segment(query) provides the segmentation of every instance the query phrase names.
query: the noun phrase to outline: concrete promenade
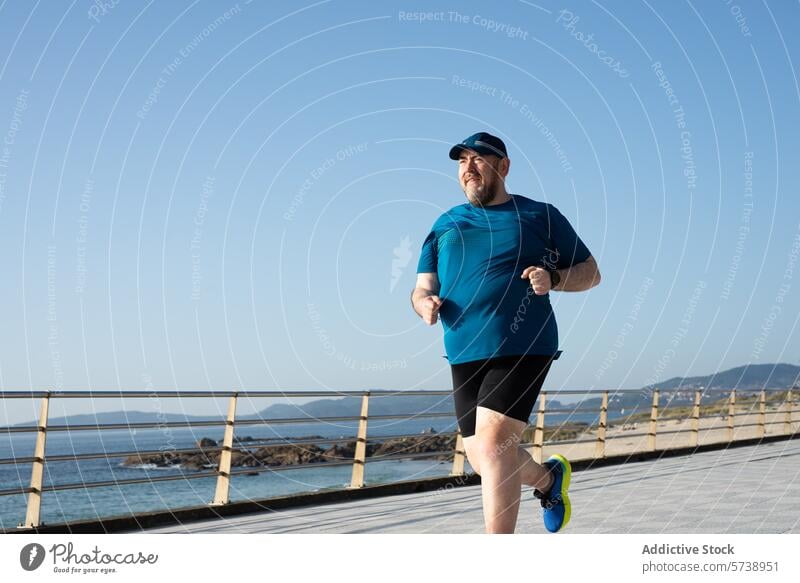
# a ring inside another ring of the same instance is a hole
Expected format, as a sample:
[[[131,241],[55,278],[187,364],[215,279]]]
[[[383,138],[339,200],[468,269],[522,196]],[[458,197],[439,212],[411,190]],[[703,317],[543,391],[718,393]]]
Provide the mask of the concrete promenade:
[[[574,473],[570,492],[574,516],[564,533],[800,533],[800,440],[790,440],[589,469]],[[483,530],[480,485],[438,491],[402,495],[245,515],[146,530],[151,533],[479,533]],[[540,517],[541,509],[527,487],[523,492],[517,533],[545,533]]]

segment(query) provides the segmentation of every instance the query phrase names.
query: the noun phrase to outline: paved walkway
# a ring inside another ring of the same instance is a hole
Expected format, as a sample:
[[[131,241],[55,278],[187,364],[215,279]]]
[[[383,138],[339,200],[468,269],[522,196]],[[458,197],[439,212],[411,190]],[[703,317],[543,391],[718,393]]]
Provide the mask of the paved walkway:
[[[794,440],[586,470],[574,473],[570,491],[573,508],[573,516],[566,533],[800,533],[800,440]],[[481,487],[477,486],[261,513],[147,530],[156,533],[482,533]],[[523,492],[517,533],[544,533],[538,504],[527,487]]]

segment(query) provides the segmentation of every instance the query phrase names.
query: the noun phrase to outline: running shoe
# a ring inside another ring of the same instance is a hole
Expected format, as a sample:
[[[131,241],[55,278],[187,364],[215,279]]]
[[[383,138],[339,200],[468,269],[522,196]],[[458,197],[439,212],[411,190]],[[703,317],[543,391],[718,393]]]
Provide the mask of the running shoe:
[[[543,511],[544,525],[549,532],[555,533],[561,531],[569,522],[571,514],[571,506],[568,491],[571,475],[571,466],[568,460],[559,454],[555,454],[542,464],[551,471],[554,481],[548,493],[544,494],[534,489],[534,496],[540,500]]]

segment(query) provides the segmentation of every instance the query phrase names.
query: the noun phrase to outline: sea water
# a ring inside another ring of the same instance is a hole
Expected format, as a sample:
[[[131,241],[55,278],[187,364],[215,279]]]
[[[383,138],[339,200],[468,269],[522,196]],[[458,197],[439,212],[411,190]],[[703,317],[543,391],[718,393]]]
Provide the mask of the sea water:
[[[213,500],[217,477],[146,482],[141,484],[113,485],[114,482],[132,479],[157,479],[164,476],[184,476],[188,478],[201,472],[176,468],[137,467],[123,466],[124,456],[74,461],[47,461],[45,465],[44,486],[101,482],[112,482],[109,486],[46,491],[42,495],[40,522],[52,524],[209,504]],[[214,427],[92,431],[52,431],[47,434],[46,456],[101,452],[130,454],[139,451],[164,451],[196,447],[197,441],[205,436],[221,442],[223,426]],[[349,485],[352,469],[350,465],[288,469],[262,471],[254,475],[235,475],[230,482],[230,501],[255,500],[333,488],[338,489]],[[365,483],[376,484],[449,475],[452,462],[425,459],[369,462],[365,468]],[[315,435],[327,438],[355,438],[356,422],[342,423],[260,426],[245,426],[237,431],[237,437],[284,439]],[[369,435],[373,437],[421,433],[432,428],[438,432],[455,430],[454,419],[378,420],[369,424]],[[25,519],[27,494],[0,496],[0,529],[14,528]],[[31,457],[34,451],[35,433],[0,435],[0,458]],[[0,490],[30,487],[31,464],[0,464]]]

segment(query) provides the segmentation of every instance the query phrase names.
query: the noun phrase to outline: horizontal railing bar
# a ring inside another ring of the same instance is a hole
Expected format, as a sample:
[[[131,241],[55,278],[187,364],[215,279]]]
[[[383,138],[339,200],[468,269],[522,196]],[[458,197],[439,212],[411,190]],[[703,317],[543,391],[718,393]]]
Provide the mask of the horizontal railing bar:
[[[217,471],[207,472],[188,474],[182,474],[171,476],[165,476],[119,480],[113,480],[98,482],[73,483],[43,486],[42,492],[53,491],[71,490],[83,488],[93,488],[117,486],[144,483],[161,482],[178,480],[183,479],[194,479],[214,477],[218,476]],[[175,468],[177,471],[181,468]]]
[[[645,392],[641,389],[589,389],[587,390],[572,390],[542,391],[542,394],[549,396],[557,397],[564,394],[579,395],[602,396],[603,393],[607,391],[610,399],[619,394],[631,394],[640,393],[650,397],[652,390]],[[689,393],[694,391],[694,389],[681,388],[665,389],[660,387],[659,391],[661,395],[677,393]],[[751,396],[756,395],[761,392],[761,389],[755,390],[735,389],[737,392],[737,397],[744,395]],[[788,390],[787,388],[774,388],[765,388],[766,393],[784,392]],[[714,389],[713,394],[729,395],[732,389],[724,389],[722,390]],[[702,397],[708,398],[710,394],[706,391],[701,391]]]
[[[701,415],[698,419],[710,419],[719,418],[723,415],[726,420],[729,416],[727,412],[720,412],[720,413],[708,415]],[[759,415],[759,413],[756,409],[756,411],[741,411],[732,415],[735,417],[741,417],[749,415]],[[783,415],[786,413],[783,411],[766,411],[765,416]]]
[[[289,470],[313,468],[344,466],[352,466],[354,460],[350,459],[346,461],[339,461],[319,462],[281,466],[257,466],[234,470],[231,470],[231,475],[251,474],[255,473],[287,471]]]
[[[197,453],[218,451],[224,449],[220,446],[215,447],[174,449],[166,450],[147,450],[115,452],[94,452],[79,454],[69,454],[47,455],[46,462],[52,462],[75,461],[89,459],[113,459],[123,457],[142,456],[148,456],[171,453],[171,454],[186,453]],[[11,464],[16,463],[21,464],[32,463],[37,459],[33,457],[24,457],[22,458],[4,458],[0,459],[0,464]]]
[[[400,391],[386,390],[323,391],[273,391],[269,390],[237,391],[162,391],[158,390],[152,391],[0,391],[0,399],[9,398],[40,398],[44,397],[57,398],[153,398],[157,397],[180,398],[219,398],[235,396],[242,398],[253,398],[257,397],[272,398],[303,397],[327,397],[331,398],[352,396],[359,397],[368,393],[372,397],[401,396],[446,396],[452,394],[452,390],[404,390]]]
[[[646,432],[638,432],[636,433],[622,433],[618,435],[606,435],[605,439],[607,441],[611,439],[629,438],[634,437],[641,437],[650,435]]]
[[[251,441],[236,441],[234,437],[234,448],[238,448],[245,449],[253,447],[272,447],[294,445],[304,445],[320,443],[331,444],[350,442],[356,440],[356,436],[350,437],[328,438],[321,437],[317,439],[312,437],[292,440],[288,440],[280,438],[274,438],[254,439]]]
[[[361,391],[362,395],[369,391],[370,397],[403,396],[407,395],[414,396],[452,396],[452,389],[437,389],[435,390],[379,390]],[[298,396],[304,396],[304,393],[299,393]]]
[[[29,493],[31,489],[30,487],[21,487],[19,488],[0,490],[0,497],[12,495],[23,495]]]
[[[145,398],[163,397],[192,398],[198,397],[221,398],[242,394],[234,391],[111,391],[0,391],[0,399],[27,398],[41,398],[45,397],[56,398]],[[285,393],[275,393],[275,396],[285,396]]]
[[[786,411],[779,409],[773,410],[768,410],[764,412],[764,415],[767,416],[785,415]],[[745,414],[752,415],[758,415],[760,414],[758,410],[754,411],[750,411]]]
[[[681,420],[690,420],[693,418],[690,414],[678,416],[663,416],[659,413],[658,421]],[[720,419],[722,415],[726,420],[729,415],[725,410],[719,413],[708,415],[700,415],[696,419]],[[630,423],[629,421],[622,421],[623,417],[618,417],[608,421],[609,427]],[[734,413],[733,417],[748,415],[757,415],[760,413],[756,410],[754,411],[741,411]],[[764,412],[766,416],[775,415],[784,415],[785,411],[776,410]],[[634,422],[637,423],[646,423],[650,420],[642,418]],[[664,411],[659,409],[659,412]]]
[[[548,440],[543,443],[543,447],[550,445],[556,446],[576,444],[593,444],[597,442],[596,438],[585,438],[583,439],[561,440]]]
[[[321,423],[328,422],[356,421],[360,420],[360,416],[354,416],[311,417],[289,418],[267,419],[236,419],[235,426],[273,425],[290,424]]]
[[[567,394],[576,395],[588,395],[601,397],[605,390],[591,389],[593,390],[569,390],[547,391],[542,391],[539,393],[547,396],[556,397]],[[635,389],[621,389],[617,390],[609,390],[609,398],[619,394],[628,393],[638,393],[642,391]]]
[[[443,455],[447,455],[452,459],[453,452],[449,450],[447,451],[438,451],[409,453],[394,453],[378,456],[371,456],[366,458],[366,463],[385,461],[390,461],[396,459],[409,459],[430,457]]]
[[[95,431],[129,429],[153,429],[176,428],[205,427],[224,426],[227,420],[222,419],[209,421],[167,422],[115,424],[81,425],[62,425],[48,426],[47,432],[60,431]],[[296,418],[237,420],[234,425],[241,426],[246,426],[270,424],[288,424],[315,423],[329,421],[357,421],[361,417],[355,416],[347,417]],[[0,428],[0,432],[8,431],[10,433],[29,432],[38,431],[38,427],[33,426],[7,427]]]
[[[3,433],[13,434],[14,433],[23,433],[34,432],[38,431],[38,426],[17,426],[13,427],[0,427],[0,434]]]
[[[543,441],[542,446],[544,447],[549,445],[553,446],[558,445],[566,445],[578,443],[593,444],[597,443],[597,439],[593,437],[583,439],[567,440],[549,440]],[[517,445],[520,447],[533,447],[535,444],[532,442],[524,442]]]
[[[403,414],[381,415],[369,415],[368,419],[371,423],[376,420],[383,420],[407,418],[410,419],[427,418],[454,417],[454,413],[452,412],[439,412],[416,414]]]
[[[340,416],[336,417],[320,417],[290,418],[243,420],[236,420],[235,426],[248,426],[262,424],[294,424],[335,422],[350,421],[358,421],[362,418],[359,416]],[[369,415],[369,421],[392,419],[407,419],[449,417],[453,417],[453,412],[437,412],[434,413],[381,415]]]
[[[234,447],[246,448],[251,447],[265,447],[324,443],[345,443],[354,441],[358,438],[354,435],[349,437],[329,438],[318,438],[312,437],[297,439],[273,438],[256,438],[251,441],[234,441]],[[386,435],[387,436],[379,435],[368,437],[367,442],[383,441],[391,439],[412,438],[419,438],[435,436],[457,435],[457,431],[444,432],[432,433],[413,433]]]
[[[57,425],[48,425],[46,429],[48,433],[57,432],[82,431],[97,431],[131,429],[152,429],[202,427],[209,427],[225,425],[226,421],[223,418],[218,421],[196,421],[182,422],[124,423],[103,424]],[[0,428],[0,433],[6,430],[10,433],[20,432],[19,428],[7,427],[5,428]],[[30,426],[25,426],[25,431],[38,431],[38,427]]]
[[[545,414],[550,414],[555,413],[559,414],[572,413],[596,413],[598,416],[600,413],[600,409],[585,408],[581,408],[573,409],[562,408],[550,409],[549,408],[544,411]]]
[[[676,430],[661,430],[657,431],[657,437],[660,436],[668,434],[687,434],[692,432],[691,430],[683,429],[680,429]]]
[[[402,434],[386,436],[367,436],[367,442],[373,442],[393,439],[414,438],[422,438],[444,436],[457,435],[458,431],[447,431],[449,432],[426,433],[406,434]]]
[[[201,421],[137,423],[62,425],[47,426],[48,433],[58,431],[95,431],[129,429],[157,429],[225,426],[226,420],[222,418],[218,420]],[[266,419],[242,419],[235,422],[236,426],[295,424],[353,421],[359,421],[361,416],[335,416],[331,417],[311,417]],[[407,419],[453,417],[453,412],[436,412],[432,413],[383,415],[375,415],[369,416],[370,421],[392,419]],[[38,431],[38,426],[21,426],[19,427],[0,427],[0,433],[5,432],[14,433]]]
[[[394,396],[448,396],[452,394],[451,389],[425,390],[395,390],[377,389],[373,390],[328,391],[301,391],[259,390],[219,391],[197,390],[177,390],[129,391],[125,390],[109,391],[24,391],[0,391],[0,399],[37,398],[47,397],[54,398],[191,398],[222,398],[236,396],[243,398],[280,398],[327,397],[331,398],[342,397],[356,397],[368,394],[375,397]],[[642,389],[610,389],[604,390],[589,389],[579,390],[542,391],[542,394],[558,397],[560,394],[600,396],[606,391],[612,399],[615,395],[643,393]],[[693,389],[677,388],[675,389],[658,389],[662,395],[689,392]],[[755,396],[762,390],[749,390],[735,389],[742,395]],[[788,388],[764,388],[765,393],[786,392]],[[725,389],[717,393],[728,394],[733,389]]]

